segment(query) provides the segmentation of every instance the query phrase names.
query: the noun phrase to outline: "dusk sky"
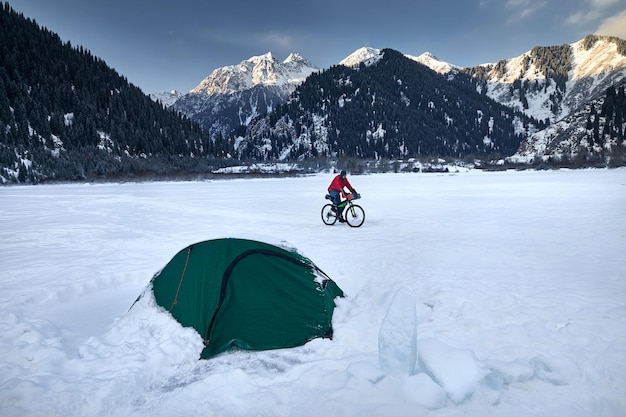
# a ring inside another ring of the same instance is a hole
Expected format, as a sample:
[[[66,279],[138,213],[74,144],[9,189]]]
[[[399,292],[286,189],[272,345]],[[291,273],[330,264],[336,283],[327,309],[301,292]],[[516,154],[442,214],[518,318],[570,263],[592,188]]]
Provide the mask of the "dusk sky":
[[[147,93],[175,90],[187,93],[214,70],[269,52],[281,61],[291,53],[298,53],[322,70],[338,63],[360,47],[390,48],[416,56],[428,51],[443,61],[464,67],[515,57],[537,46],[548,46],[574,43],[588,34],[606,34],[626,39],[626,0],[437,0],[430,2],[406,0],[301,0],[297,1],[199,0],[8,0],[12,7],[75,46],[83,46]]]

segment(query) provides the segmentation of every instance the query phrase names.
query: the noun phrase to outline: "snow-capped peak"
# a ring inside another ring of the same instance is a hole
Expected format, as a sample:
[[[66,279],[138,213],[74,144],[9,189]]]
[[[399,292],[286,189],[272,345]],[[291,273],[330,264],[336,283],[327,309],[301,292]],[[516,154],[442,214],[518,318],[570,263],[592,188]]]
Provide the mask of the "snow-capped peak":
[[[272,85],[281,86],[301,83],[309,75],[319,70],[298,54],[291,53],[282,63],[275,59],[272,52],[249,58],[236,65],[222,67],[215,70],[189,93],[199,94],[203,93],[208,95],[219,94],[230,94],[249,89],[258,85]]]
[[[380,58],[381,54],[381,49],[374,48],[368,47],[363,47],[358,49],[347,57],[338,63],[348,67],[357,67],[362,63],[366,63],[370,62],[374,59],[376,60]]]
[[[440,60],[430,52],[425,52],[418,56],[405,55],[406,57],[422,64],[439,73],[444,74],[458,68],[454,65]]]
[[[363,63],[370,65],[378,61],[382,56],[382,50],[380,49],[368,47],[363,47],[358,49],[340,62],[339,64],[351,67],[356,67]],[[404,56],[408,58],[424,65],[439,73],[447,73],[458,68],[454,65],[441,61],[430,52],[425,52],[418,56],[413,56],[405,54]]]
[[[293,63],[297,63],[306,64],[310,66],[312,66],[306,59],[299,54],[295,53],[290,53],[288,57],[283,61],[283,64]]]
[[[254,65],[258,65],[260,63],[274,63],[278,61],[276,60],[271,52],[266,53],[258,56],[254,56],[247,59],[238,64],[239,67],[244,66],[248,66],[250,63]]]

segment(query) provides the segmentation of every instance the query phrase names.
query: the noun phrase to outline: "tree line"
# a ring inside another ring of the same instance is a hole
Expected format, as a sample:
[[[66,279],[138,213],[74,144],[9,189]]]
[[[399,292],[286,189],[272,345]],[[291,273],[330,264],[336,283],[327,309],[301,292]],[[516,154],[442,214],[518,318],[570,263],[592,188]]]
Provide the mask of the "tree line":
[[[586,128],[588,132],[587,136],[587,140],[591,146],[597,145],[600,149],[604,149],[606,144],[611,142],[616,144],[621,145],[626,137],[626,101],[625,84],[617,86],[612,86],[607,89],[601,105],[599,109],[592,103],[587,119]]]
[[[0,180],[36,182],[52,179],[62,180],[112,176],[125,174],[174,172],[189,169],[203,170],[210,169],[209,160],[218,161],[233,154],[233,144],[223,137],[213,141],[200,126],[183,115],[154,102],[137,87],[81,46],[76,48],[69,42],[65,43],[55,34],[17,13],[6,3],[2,3],[0,14]]]

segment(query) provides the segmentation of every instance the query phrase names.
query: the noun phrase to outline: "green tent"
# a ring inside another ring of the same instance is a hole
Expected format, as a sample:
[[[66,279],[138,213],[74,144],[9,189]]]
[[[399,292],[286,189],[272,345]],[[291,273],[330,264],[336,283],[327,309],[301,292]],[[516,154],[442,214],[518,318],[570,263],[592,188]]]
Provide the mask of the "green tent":
[[[335,305],[334,298],[343,296],[342,290],[310,260],[294,251],[252,240],[228,238],[196,243],[182,250],[160,271],[153,278],[151,283],[156,302],[171,313],[183,326],[195,328],[203,338],[205,345],[200,357],[206,359],[232,348],[260,350],[299,346],[317,337],[332,337],[332,316]]]

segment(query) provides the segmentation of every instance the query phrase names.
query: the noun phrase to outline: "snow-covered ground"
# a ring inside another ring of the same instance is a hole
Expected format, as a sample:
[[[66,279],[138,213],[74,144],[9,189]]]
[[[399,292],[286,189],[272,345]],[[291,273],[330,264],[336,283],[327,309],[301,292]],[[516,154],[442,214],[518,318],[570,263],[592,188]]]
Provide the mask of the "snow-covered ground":
[[[626,169],[604,170],[437,174],[386,174],[349,177],[363,198],[359,202],[366,211],[365,225],[355,230],[343,224],[324,226],[319,215],[331,174],[301,178],[145,183],[18,186],[0,188],[0,415],[4,417],[51,416],[343,416],[509,416],[620,417],[626,415]],[[318,339],[298,348],[259,352],[230,352],[206,361],[196,360],[202,347],[196,331],[182,328],[147,297],[129,310],[154,274],[180,250],[194,242],[223,237],[250,238],[297,248],[336,281],[348,297],[336,301],[333,340]]]

